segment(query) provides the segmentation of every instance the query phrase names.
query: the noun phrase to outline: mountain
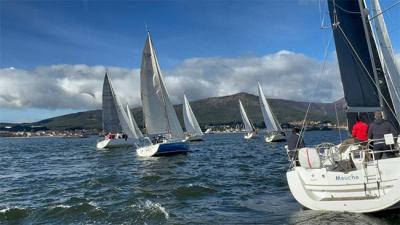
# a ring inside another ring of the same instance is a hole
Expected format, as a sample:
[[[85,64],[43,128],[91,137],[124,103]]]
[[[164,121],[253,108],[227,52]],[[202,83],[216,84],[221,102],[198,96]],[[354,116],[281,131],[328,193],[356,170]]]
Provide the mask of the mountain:
[[[213,97],[189,102],[200,125],[200,126],[230,124],[237,124],[242,123],[239,110],[238,100],[241,100],[250,120],[257,126],[262,128],[263,124],[262,114],[259,104],[258,96],[246,93],[239,93],[237,94],[220,97]],[[53,130],[78,129],[101,129],[101,110],[90,110],[92,111],[80,112],[47,119],[30,124],[36,126],[44,126]],[[268,99],[269,102],[276,116],[281,123],[303,120],[308,106],[308,102],[298,102],[289,100],[275,99]],[[331,121],[335,123],[336,117],[335,104],[336,104],[340,120],[344,122],[344,114],[343,110],[344,104],[344,99],[333,103],[312,103],[309,112],[308,120]],[[132,112],[139,126],[143,125],[142,108],[133,108]],[[182,125],[183,124],[182,113],[182,104],[174,105]]]

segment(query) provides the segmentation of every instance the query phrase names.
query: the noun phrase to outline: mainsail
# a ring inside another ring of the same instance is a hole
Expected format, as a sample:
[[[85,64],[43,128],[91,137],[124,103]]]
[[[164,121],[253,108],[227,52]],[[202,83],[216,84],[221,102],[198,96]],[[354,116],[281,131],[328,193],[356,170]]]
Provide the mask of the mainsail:
[[[185,95],[184,96],[183,111],[183,115],[184,123],[186,130],[187,133],[194,135],[199,136],[203,135],[203,133],[194,114],[188,101]]]
[[[157,59],[152,43],[150,35],[148,32],[143,52],[140,76],[141,84],[141,95],[143,108],[143,112],[146,130],[148,134],[170,134],[172,139],[180,139],[184,138],[182,129],[173,106],[169,99],[168,93],[164,83],[160,68]]]
[[[387,29],[385,24],[380,5],[378,0],[372,0],[371,3],[373,15],[376,15],[374,20],[375,24],[377,40],[379,41],[379,47],[381,54],[381,58],[384,69],[385,76],[389,91],[393,104],[394,111],[397,117],[398,122],[400,119],[400,73],[398,68],[396,65],[395,59],[392,46]]]
[[[244,108],[241,101],[239,99],[240,112],[244,125],[246,132],[249,133],[254,131],[254,129],[248,118]]]
[[[276,131],[280,131],[282,130],[279,123],[276,118],[275,118],[271,109],[266,99],[261,87],[260,83],[258,83],[258,88],[259,100],[264,121],[267,131],[271,132]]]
[[[122,132],[126,133],[130,138],[137,138],[136,134],[131,126],[130,126],[128,117],[123,108],[119,100],[114,91],[111,80],[109,78],[107,72],[104,77],[102,100],[102,113],[103,131],[107,133],[109,132],[113,133]]]
[[[333,26],[333,33],[335,41],[336,49],[347,108],[347,115],[349,130],[351,129],[356,120],[357,116],[361,113],[367,115],[366,119],[370,122],[373,118],[372,112],[383,110],[386,119],[398,127],[398,124],[393,113],[393,104],[391,99],[376,45],[369,20],[363,0],[328,0],[328,5],[331,19]]]
[[[126,112],[128,116],[128,117],[131,127],[133,127],[133,131],[134,130],[137,137],[143,137],[143,135],[134,118],[128,104],[126,106]]]

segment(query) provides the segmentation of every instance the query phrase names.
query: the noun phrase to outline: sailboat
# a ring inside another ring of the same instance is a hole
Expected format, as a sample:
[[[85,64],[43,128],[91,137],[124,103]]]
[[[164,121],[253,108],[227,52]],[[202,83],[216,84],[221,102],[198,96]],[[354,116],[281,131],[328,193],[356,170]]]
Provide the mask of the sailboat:
[[[139,156],[156,156],[188,152],[189,146],[184,137],[183,131],[178,119],[174,108],[169,98],[168,92],[165,85],[161,71],[151,39],[150,33],[148,32],[144,47],[140,74],[141,90],[141,97],[143,109],[143,114],[147,135],[152,138],[152,144],[143,146],[136,149]]]
[[[183,111],[183,115],[184,123],[186,130],[186,140],[191,141],[202,141],[203,139],[203,133],[195,116],[187,99],[185,95],[184,96]]]
[[[97,142],[97,148],[100,149],[109,148],[130,147],[134,146],[138,137],[134,128],[131,124],[127,115],[114,91],[112,83],[107,73],[106,72],[104,79],[103,85],[102,102],[102,120],[103,132],[107,134],[103,140]]]
[[[291,163],[291,167],[287,173],[287,180],[291,191],[295,199],[306,208],[317,210],[344,211],[362,213],[376,212],[400,207],[400,158],[398,154],[400,147],[400,137],[396,141],[393,134],[389,133],[382,139],[369,140],[367,143],[343,144],[336,145],[327,143],[323,143],[311,148],[302,148],[298,150],[298,161],[295,156]],[[378,0],[372,0],[371,4],[373,13],[368,13],[364,0],[328,0],[328,4],[339,65],[346,103],[346,113],[349,131],[354,124],[358,115],[363,114],[367,120],[371,121],[375,111],[383,111],[384,118],[388,121],[399,131],[400,112],[398,107],[400,100],[399,95],[400,75],[394,61],[393,52],[381,9]],[[379,159],[375,158],[373,147],[373,142],[386,144],[387,149],[379,152],[398,152],[391,157]],[[375,26],[375,34],[373,30],[372,22]],[[341,152],[339,147],[343,147]]]
[[[214,132],[213,133],[212,128],[207,128],[205,132],[203,133],[206,134],[213,134]]]
[[[279,142],[286,141],[286,137],[278,121],[274,115],[266,99],[260,84],[258,81],[258,88],[259,100],[262,113],[267,132],[264,138],[266,142]]]
[[[250,139],[258,137],[256,131],[254,127],[249,120],[245,110],[243,106],[241,101],[239,100],[240,113],[242,118],[246,133],[245,132],[244,138],[246,139]]]

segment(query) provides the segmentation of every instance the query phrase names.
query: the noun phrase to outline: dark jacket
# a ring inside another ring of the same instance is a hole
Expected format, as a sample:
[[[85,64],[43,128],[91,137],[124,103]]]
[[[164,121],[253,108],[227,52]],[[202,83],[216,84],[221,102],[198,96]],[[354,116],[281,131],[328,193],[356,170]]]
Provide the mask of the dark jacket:
[[[289,137],[287,141],[288,143],[288,149],[290,150],[294,150],[300,148],[305,147],[305,144],[302,138],[299,142],[298,139],[299,141],[299,135],[297,134],[292,133]]]
[[[392,132],[393,136],[397,136],[397,132],[394,128],[388,121],[380,119],[374,119],[376,120],[372,122],[369,127],[368,134],[368,138],[371,139],[382,139],[384,138],[384,134],[388,134]]]

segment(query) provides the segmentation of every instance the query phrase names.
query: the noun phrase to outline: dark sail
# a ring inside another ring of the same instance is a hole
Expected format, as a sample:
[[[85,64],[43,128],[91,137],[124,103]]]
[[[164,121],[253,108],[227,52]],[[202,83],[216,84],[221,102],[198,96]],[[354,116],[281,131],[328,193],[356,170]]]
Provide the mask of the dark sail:
[[[107,73],[106,74],[104,80],[103,86],[102,101],[102,117],[103,131],[106,132],[111,132],[113,133],[118,132],[122,132],[122,130],[118,116],[117,107],[115,102],[114,95]]]
[[[386,101],[382,100],[383,110],[388,120],[398,127],[398,125],[393,114],[389,109],[392,104],[384,76],[369,22],[366,23],[366,31],[364,27],[360,8],[364,9],[365,6],[360,7],[358,0],[328,0],[328,5],[331,19],[333,26],[333,32],[340,71],[346,102],[348,107],[347,111],[348,127],[350,131],[355,122],[358,115],[363,113],[363,117],[369,122],[373,120],[373,112],[381,110],[381,103],[378,89],[375,82],[379,79],[379,84],[382,95],[380,96]],[[370,53],[366,36],[368,37],[371,45],[372,56]],[[372,64],[371,57],[374,59],[374,65]],[[375,74],[374,68],[376,68],[376,77]]]

